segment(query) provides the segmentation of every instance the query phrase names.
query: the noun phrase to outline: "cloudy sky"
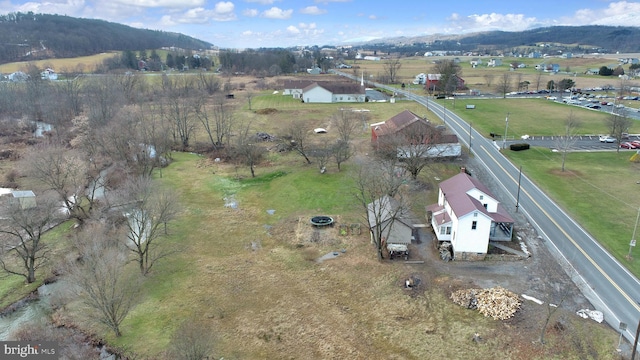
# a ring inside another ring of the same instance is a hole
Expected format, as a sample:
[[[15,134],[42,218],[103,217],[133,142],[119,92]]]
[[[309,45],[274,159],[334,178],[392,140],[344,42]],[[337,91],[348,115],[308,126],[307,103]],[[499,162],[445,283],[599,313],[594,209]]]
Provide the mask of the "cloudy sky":
[[[584,25],[588,24],[640,26],[640,2],[596,0],[529,0],[519,1],[497,0],[464,0],[450,1],[406,0],[234,0],[227,1],[201,0],[48,0],[37,1],[16,0],[0,0],[0,13],[19,12],[51,13],[86,18],[96,18],[142,28],[178,32],[227,48],[283,47],[298,45],[338,45],[355,41],[389,37],[440,34],[453,34],[486,30],[519,31],[542,26],[561,25]]]

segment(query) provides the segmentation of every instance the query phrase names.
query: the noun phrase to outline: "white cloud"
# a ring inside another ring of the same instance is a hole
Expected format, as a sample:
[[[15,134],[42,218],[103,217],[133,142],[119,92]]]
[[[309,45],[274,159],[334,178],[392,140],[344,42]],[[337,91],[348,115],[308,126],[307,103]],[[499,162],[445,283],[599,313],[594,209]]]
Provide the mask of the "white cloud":
[[[448,19],[458,31],[468,32],[498,29],[508,31],[515,31],[529,29],[540,22],[534,17],[527,17],[522,14],[500,14],[496,13],[484,14],[475,14],[467,16],[461,16],[455,12]]]
[[[561,21],[569,25],[581,25],[592,24],[607,25],[630,26],[638,26],[640,19],[640,3],[634,2],[621,1],[610,3],[605,9],[578,9],[572,17],[562,18]]]
[[[271,7],[273,8],[263,11],[263,12],[261,16],[266,18],[275,19],[288,19],[292,16],[293,10],[289,9],[290,10],[283,10],[277,7]]]
[[[254,17],[258,16],[258,12],[259,13],[257,9],[246,9],[243,11],[243,15],[249,17]]]
[[[199,7],[205,5],[205,0],[185,0],[187,1],[179,0],[112,0],[112,3],[118,3],[123,4],[128,6],[141,7],[154,8],[159,7],[180,8],[184,8]]]
[[[234,12],[234,4],[231,2],[219,2],[215,4],[213,12],[211,16],[213,20],[220,21],[229,21],[236,20],[236,16]]]
[[[268,5],[272,4],[276,1],[280,1],[278,0],[245,0],[246,2],[253,3],[258,3],[264,5]]]
[[[377,18],[377,16],[372,14],[373,15],[370,15],[367,17],[371,20],[376,20]]]
[[[327,11],[323,9],[321,9],[316,6],[309,6],[300,10],[300,13],[310,15],[320,15],[326,13]]]
[[[287,32],[291,34],[299,34],[301,33],[299,29],[292,25],[287,27]]]
[[[321,3],[325,4],[330,3],[346,2],[350,2],[353,0],[315,0],[316,3]]]
[[[315,29],[317,27],[316,23],[308,23],[310,24],[303,23],[299,23],[298,27],[302,29]]]

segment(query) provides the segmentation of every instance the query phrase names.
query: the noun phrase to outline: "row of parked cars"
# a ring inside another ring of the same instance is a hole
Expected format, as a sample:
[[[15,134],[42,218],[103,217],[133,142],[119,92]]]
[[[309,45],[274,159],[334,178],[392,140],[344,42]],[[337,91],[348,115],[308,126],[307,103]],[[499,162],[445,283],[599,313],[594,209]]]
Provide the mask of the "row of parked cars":
[[[620,146],[621,148],[628,149],[640,149],[640,141],[635,140],[637,141],[625,142],[621,143]]]
[[[634,141],[629,141],[621,142],[620,144],[620,148],[629,149],[640,149],[640,140],[632,140]],[[618,140],[617,139],[608,135],[600,135],[599,137],[599,141],[603,143],[614,143]],[[629,134],[623,132],[622,139],[629,139]]]

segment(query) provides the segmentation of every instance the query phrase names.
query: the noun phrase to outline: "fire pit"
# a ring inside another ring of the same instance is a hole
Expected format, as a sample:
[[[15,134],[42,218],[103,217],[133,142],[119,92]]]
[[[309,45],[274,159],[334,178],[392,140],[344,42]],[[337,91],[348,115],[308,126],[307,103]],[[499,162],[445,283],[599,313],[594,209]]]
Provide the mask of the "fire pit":
[[[332,225],[334,221],[332,217],[326,216],[315,216],[310,219],[311,224],[317,227],[328,226]]]

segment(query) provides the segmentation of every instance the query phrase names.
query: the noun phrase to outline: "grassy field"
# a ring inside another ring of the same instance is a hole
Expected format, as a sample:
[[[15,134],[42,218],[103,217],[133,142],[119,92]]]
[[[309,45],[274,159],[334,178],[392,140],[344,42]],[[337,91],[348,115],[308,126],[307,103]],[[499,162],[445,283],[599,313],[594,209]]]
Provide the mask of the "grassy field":
[[[640,200],[638,188],[640,165],[629,160],[633,153],[628,151],[619,153],[611,152],[590,153],[578,152],[568,154],[565,173],[561,172],[561,155],[544,148],[534,148],[528,151],[515,152],[507,151],[507,155],[516,165],[522,165],[523,172],[539,185],[599,241],[613,255],[636,275],[640,277],[640,262],[636,259],[630,260],[625,257],[629,251],[629,243],[633,233]],[[640,259],[640,255],[635,251],[631,254]]]
[[[172,241],[184,250],[160,264],[145,284],[145,297],[125,322],[122,337],[115,339],[107,335],[109,342],[136,353],[142,358],[158,358],[182,320],[197,318],[204,321],[216,336],[216,356],[228,359],[302,358],[313,359],[339,358],[362,359],[381,358],[392,359],[454,358],[458,359],[499,358],[503,359],[548,358],[549,354],[570,359],[573,350],[564,348],[563,339],[550,334],[547,347],[534,349],[527,336],[536,336],[526,331],[511,331],[505,325],[453,304],[446,296],[455,280],[437,272],[422,273],[428,286],[424,293],[413,296],[402,289],[403,278],[419,270],[410,265],[378,262],[365,230],[361,235],[340,236],[335,230],[325,232],[314,242],[308,221],[311,215],[330,214],[340,223],[362,222],[359,209],[350,196],[350,169],[321,175],[314,168],[302,165],[272,167],[258,178],[250,179],[241,171],[240,181],[232,165],[211,162],[196,155],[179,153],[159,180],[179,191],[184,211],[178,223],[171,229]],[[616,335],[601,325],[587,330],[585,322],[576,322],[571,336],[590,334],[591,347],[599,354]],[[486,340],[479,346],[471,341],[463,341],[452,347],[447,339],[470,339],[475,332],[486,334]],[[340,249],[346,250],[337,259],[321,263],[313,261],[322,255]],[[224,208],[224,198],[233,195],[238,202],[238,209]],[[272,216],[267,213],[268,209],[276,210]]]
[[[509,114],[509,123],[508,134],[509,138],[519,138],[523,135],[540,136],[560,135],[564,133],[564,123],[570,115],[579,120],[581,124],[578,130],[578,134],[605,134],[609,133],[606,123],[609,114],[580,107],[567,105],[544,99],[463,99],[455,99],[455,108],[453,100],[437,100],[442,104],[446,104],[447,108],[473,124],[474,128],[488,138],[490,132],[504,134],[505,120]],[[640,133],[640,125],[634,121],[629,133]],[[475,109],[471,110],[466,109],[467,104],[477,105]]]
[[[113,56],[118,53],[102,53],[100,54],[75,58],[49,59],[30,62],[20,62],[4,64],[0,65],[0,73],[12,73],[18,71],[24,71],[27,69],[27,65],[32,64],[36,66],[40,69],[44,69],[50,67],[58,72],[76,71],[81,70],[86,73],[94,71],[97,65],[101,64],[103,60]]]

